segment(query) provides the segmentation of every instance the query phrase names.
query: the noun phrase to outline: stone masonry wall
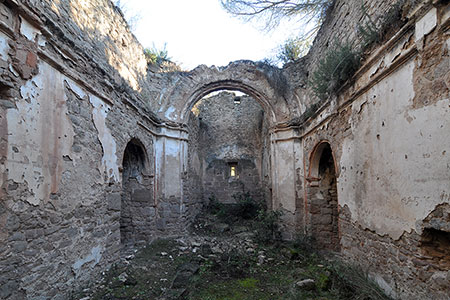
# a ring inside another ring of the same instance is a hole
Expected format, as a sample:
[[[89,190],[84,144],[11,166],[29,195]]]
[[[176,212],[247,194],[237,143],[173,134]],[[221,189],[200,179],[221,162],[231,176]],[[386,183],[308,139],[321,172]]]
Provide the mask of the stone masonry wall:
[[[133,121],[91,94],[84,92],[82,88],[43,62],[39,65],[40,73],[28,82],[36,87],[28,91],[26,83],[22,88],[23,96],[14,102],[16,107],[7,109],[8,134],[7,159],[5,166],[7,180],[2,184],[6,195],[2,198],[3,238],[1,253],[2,284],[1,297],[16,299],[42,296],[46,299],[65,297],[68,289],[72,290],[90,279],[89,275],[100,272],[117,258],[120,247],[120,230],[119,226],[121,203],[120,165],[125,146],[132,137],[139,137],[151,151],[152,135],[144,130],[136,131],[137,121],[141,118],[131,110],[122,107],[129,115],[134,116]],[[67,111],[60,114],[61,119],[54,119],[59,107]],[[14,121],[23,116],[34,116],[19,122]]]
[[[448,220],[444,221],[446,214],[442,207],[449,204],[450,179],[448,149],[450,145],[446,136],[450,124],[446,116],[449,111],[449,47],[448,40],[449,18],[449,5],[443,1],[425,2],[415,8],[405,7],[406,25],[395,30],[393,38],[370,50],[351,84],[326,101],[318,112],[297,127],[305,158],[304,183],[306,190],[305,210],[308,218],[314,179],[311,175],[311,159],[318,144],[324,141],[329,143],[336,161],[337,183],[337,195],[339,207],[339,230],[342,256],[367,269],[374,279],[393,297],[401,299],[448,299],[449,290],[448,281],[450,270],[445,258],[448,235]],[[324,28],[322,32],[330,30],[328,36],[323,36],[317,41],[331,39],[343,31]],[[305,90],[305,96],[311,104],[315,99]]]
[[[448,261],[450,154],[449,91],[450,73],[449,46],[450,10],[448,1],[404,1],[402,28],[393,26],[391,36],[365,53],[363,65],[348,85],[323,103],[319,111],[302,119],[295,118],[317,100],[306,83],[320,60],[335,41],[358,40],[357,27],[365,20],[360,6],[349,0],[337,0],[307,57],[280,70],[257,63],[235,62],[224,68],[200,67],[189,73],[155,73],[147,69],[142,48],[129,30],[120,12],[107,0],[68,1],[4,0],[0,5],[0,299],[68,299],[71,291],[83,287],[118,258],[121,247],[121,237],[134,222],[139,227],[138,240],[149,241],[157,236],[182,233],[209,193],[222,189],[227,202],[232,198],[225,191],[250,191],[254,197],[272,198],[272,187],[276,196],[273,209],[282,208],[289,212],[289,228],[304,233],[311,219],[311,163],[315,147],[326,140],[330,145],[336,167],[340,246],[342,256],[367,268],[375,280],[393,296],[402,299],[448,299],[450,270]],[[176,122],[187,122],[184,114],[204,94],[221,88],[241,90],[258,97],[261,104],[242,96],[238,105],[231,94],[213,97],[198,106],[203,113],[202,122],[191,118],[187,126],[191,133]],[[125,149],[131,140],[139,141],[148,164],[143,173],[146,180],[133,182],[123,164]],[[375,19],[389,11],[392,1],[372,0],[366,4],[367,13]],[[131,220],[122,206],[128,197],[138,199],[133,207],[140,212],[138,220]],[[228,181],[229,163],[237,163],[239,178]],[[154,194],[137,193],[143,186]],[[211,178],[216,179],[212,186],[206,185]],[[234,133],[226,129],[231,123]],[[217,101],[212,110],[208,104]]]
[[[151,111],[157,111],[158,99],[164,86],[169,85],[171,73],[154,73],[149,70],[143,53],[143,48],[129,29],[119,9],[108,0],[91,0],[80,2],[75,1],[27,0],[20,0],[20,6],[31,24],[37,23],[42,24],[43,30],[32,33],[38,41],[41,48],[50,57],[80,75],[90,83],[97,92],[107,95],[113,95],[118,98],[125,96],[126,101],[143,109],[150,108],[147,112],[152,115]],[[22,26],[23,30],[27,29]]]
[[[1,1],[0,7],[0,188],[0,299],[68,299],[71,292],[89,283],[93,277],[106,269],[118,258],[120,249],[122,196],[128,189],[122,185],[123,158],[126,145],[133,139],[141,141],[149,166],[149,176],[154,174],[155,141],[166,127],[149,109],[168,74],[151,74],[147,72],[142,49],[125,24],[123,18],[110,1]],[[174,218],[167,212],[161,213],[166,204],[164,199],[155,199],[151,193],[141,198],[145,223],[138,238],[148,241],[159,235],[180,232],[185,226],[179,222],[179,215]],[[148,177],[150,189],[157,189]]]
[[[283,69],[291,85],[294,89],[294,98],[298,99],[302,114],[312,104],[317,102],[318,100],[313,94],[310,88],[309,83],[312,79],[313,72],[316,70],[320,60],[324,58],[329,51],[334,51],[339,44],[351,43],[355,49],[360,47],[363,42],[363,38],[359,33],[359,27],[365,24],[369,21],[368,16],[375,22],[379,22],[380,18],[384,16],[392,8],[394,4],[401,1],[372,0],[358,1],[336,0],[328,13],[323,25],[319,31],[308,54],[304,57],[295,62],[285,65]]]
[[[121,210],[120,223],[121,243],[125,245],[138,243],[148,241],[148,237],[154,232],[156,215],[155,205],[156,206],[154,187],[154,178],[153,161],[149,159],[148,154],[145,148],[139,140],[133,139],[127,145],[125,149],[123,158]]]
[[[221,92],[220,94],[203,99],[198,103],[194,109],[200,121],[200,136],[199,145],[203,167],[203,185],[205,201],[213,196],[220,202],[233,204],[236,200],[234,196],[238,196],[248,192],[255,200],[263,201],[261,184],[262,180],[262,125],[264,113],[260,105],[253,98],[246,96],[237,96],[233,93]],[[230,170],[233,165],[236,169],[236,176],[231,176]]]

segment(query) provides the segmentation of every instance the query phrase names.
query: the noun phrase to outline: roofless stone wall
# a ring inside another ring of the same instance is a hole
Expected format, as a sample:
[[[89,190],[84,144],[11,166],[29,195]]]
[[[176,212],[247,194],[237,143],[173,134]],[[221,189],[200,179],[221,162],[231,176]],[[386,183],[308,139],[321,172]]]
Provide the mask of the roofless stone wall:
[[[264,64],[242,61],[221,68],[201,66],[190,72],[155,73],[147,69],[141,46],[130,32],[119,11],[107,0],[67,1],[4,0],[0,5],[0,299],[68,299],[70,292],[86,284],[115,261],[123,244],[148,242],[157,236],[181,234],[203,204],[201,148],[193,143],[199,123],[189,119],[190,110],[205,94],[222,89],[237,90],[249,94],[260,104],[267,118],[262,127],[264,150],[263,168],[265,194],[270,196],[270,208],[284,210],[285,237],[292,237],[297,233],[314,235],[319,228],[328,228],[327,234],[332,234],[333,249],[340,249],[342,256],[369,268],[371,275],[393,296],[402,299],[447,299],[449,294],[448,237],[449,169],[449,41],[450,14],[448,1],[406,1],[402,11],[403,18],[380,43],[367,49],[361,66],[350,80],[312,111],[311,104],[319,102],[308,86],[308,80],[335,40],[358,39],[356,28],[364,19],[360,6],[351,1],[337,0],[308,57],[281,70]],[[366,12],[374,17],[385,14],[392,1],[367,0]]]
[[[449,202],[450,181],[447,131],[450,125],[447,115],[449,111],[449,78],[450,74],[448,34],[449,26],[449,6],[443,1],[406,1],[401,12],[402,22],[394,22],[383,42],[368,49],[363,56],[362,66],[338,92],[325,99],[298,122],[292,138],[299,142],[298,149],[305,165],[299,164],[296,170],[302,184],[296,191],[299,199],[292,227],[298,224],[308,234],[314,234],[316,222],[328,222],[326,213],[318,220],[316,202],[334,193],[331,189],[317,193],[326,178],[320,176],[315,163],[321,144],[326,143],[331,146],[337,179],[337,196],[339,208],[339,236],[342,255],[367,268],[378,283],[396,299],[448,299],[449,290],[448,281],[450,270],[444,258],[449,232],[438,211],[447,216],[446,206]],[[359,40],[356,30],[363,20],[359,7],[352,2],[337,1],[309,54],[302,61],[286,66],[291,85],[297,88],[295,93],[304,99],[305,111],[319,100],[312,92],[307,82],[326,52],[335,48],[333,41]],[[367,1],[367,10],[373,18],[386,12],[392,1]],[[430,225],[429,219],[434,219],[434,225]],[[280,143],[285,139],[279,134]],[[288,207],[282,201],[281,206]]]
[[[152,91],[162,90],[158,83],[165,75],[147,73],[141,46],[129,31],[122,17],[109,1],[1,1],[0,6],[0,124],[0,171],[0,299],[69,299],[70,293],[88,282],[118,259],[122,241],[138,243],[152,240],[155,236],[179,233],[186,227],[180,216],[191,207],[179,190],[166,185],[161,175],[167,168],[179,175],[177,185],[181,186],[181,164],[169,165],[165,158],[169,143],[183,143],[183,132],[160,121],[149,110]],[[129,149],[130,140],[138,150]]]

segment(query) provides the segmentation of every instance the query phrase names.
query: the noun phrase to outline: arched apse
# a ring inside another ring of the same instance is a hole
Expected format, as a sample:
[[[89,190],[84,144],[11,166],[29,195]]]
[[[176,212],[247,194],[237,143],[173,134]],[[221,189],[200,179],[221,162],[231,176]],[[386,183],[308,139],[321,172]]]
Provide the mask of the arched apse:
[[[131,139],[128,143],[124,151],[123,159],[122,184],[122,196],[121,207],[120,224],[121,244],[131,244],[142,240],[146,240],[148,232],[151,232],[151,225],[154,220],[151,214],[154,204],[152,182],[149,176],[149,159],[145,148],[141,142],[137,139]]]
[[[336,251],[340,250],[339,225],[338,197],[337,190],[337,179],[335,161],[332,149],[330,145],[327,141],[321,141],[314,149],[310,157],[309,179],[310,183],[308,189],[308,209],[309,219],[308,232],[315,240],[318,247]]]
[[[207,202],[210,198],[222,203],[235,203],[239,197],[247,195],[257,202],[263,201],[270,202],[271,198],[270,189],[271,185],[270,174],[271,176],[269,122],[268,117],[260,102],[249,95],[235,90],[221,90],[210,94],[197,102],[192,109],[187,124],[190,133],[189,146],[189,170],[197,170],[196,175],[191,178],[198,178],[197,184],[203,192],[203,199]]]

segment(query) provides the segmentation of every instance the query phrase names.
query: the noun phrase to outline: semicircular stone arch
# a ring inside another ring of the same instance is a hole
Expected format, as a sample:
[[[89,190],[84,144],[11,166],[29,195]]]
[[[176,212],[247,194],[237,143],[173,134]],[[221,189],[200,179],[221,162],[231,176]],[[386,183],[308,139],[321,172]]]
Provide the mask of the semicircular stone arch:
[[[275,112],[275,109],[270,101],[263,95],[258,91],[251,87],[246,85],[241,82],[231,81],[219,81],[204,85],[193,93],[186,102],[185,105],[181,111],[181,119],[184,124],[186,122],[190,111],[195,104],[201,99],[205,96],[213,92],[220,90],[234,90],[242,92],[250,96],[258,102],[259,102],[265,112],[266,112],[270,122],[275,124],[277,120],[277,116]]]
[[[170,121],[186,124],[191,108],[203,97],[212,92],[220,90],[235,90],[240,91],[252,97],[260,103],[266,113],[271,126],[282,124],[290,120],[299,110],[292,99],[292,91],[282,70],[278,68],[262,63],[257,63],[250,61],[238,61],[229,64],[228,66],[219,68],[215,67],[207,67],[203,65],[198,67],[191,72],[181,73],[175,84],[168,90],[163,98],[159,111],[159,115],[163,118]]]

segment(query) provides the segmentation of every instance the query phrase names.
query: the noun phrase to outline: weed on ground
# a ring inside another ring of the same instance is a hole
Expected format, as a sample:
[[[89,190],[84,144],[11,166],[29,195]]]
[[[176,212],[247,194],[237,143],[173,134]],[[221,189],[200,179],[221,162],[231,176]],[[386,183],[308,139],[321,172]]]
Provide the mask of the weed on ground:
[[[312,246],[313,242],[309,237],[299,236],[295,241],[287,242],[281,241],[277,233],[280,213],[266,212],[260,204],[252,203],[251,199],[243,197],[235,207],[225,207],[216,203],[210,205],[193,226],[191,232],[183,237],[157,240],[145,247],[124,253],[123,258],[115,265],[95,284],[72,299],[89,300],[113,300],[126,299],[149,300],[299,300],[334,300],[345,299],[378,300],[389,299],[380,288],[368,279],[367,274],[356,267],[344,264],[335,259],[327,258],[315,252]],[[242,213],[235,213],[240,206]]]

